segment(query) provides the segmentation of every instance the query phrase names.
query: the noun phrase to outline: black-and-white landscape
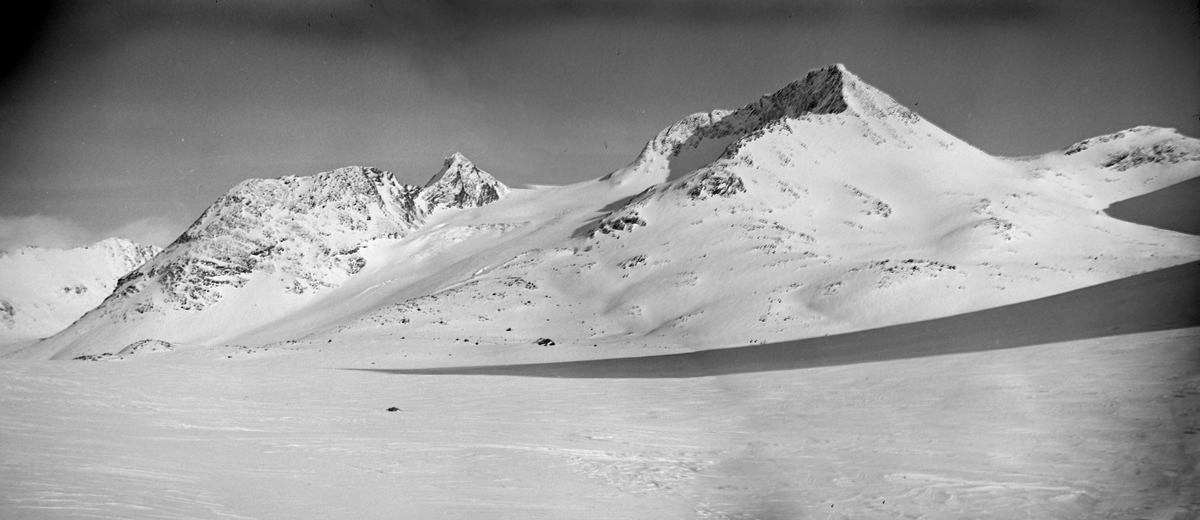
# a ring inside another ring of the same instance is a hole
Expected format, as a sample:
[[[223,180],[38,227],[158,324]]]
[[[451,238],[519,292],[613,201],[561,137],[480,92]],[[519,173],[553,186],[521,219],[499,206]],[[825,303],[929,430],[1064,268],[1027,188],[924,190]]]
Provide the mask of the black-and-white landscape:
[[[371,164],[243,181],[230,187],[166,247],[114,238],[78,248],[23,247],[0,255],[0,518],[634,518],[790,519],[795,518],[1194,518],[1200,510],[1200,232],[1192,208],[1200,171],[1200,141],[1168,127],[1136,126],[1024,157],[995,156],[957,137],[860,77],[849,63],[795,71],[793,81],[737,106],[685,115],[628,153],[628,165],[576,183],[522,186],[472,163],[486,159],[449,151],[439,171],[393,173]]]

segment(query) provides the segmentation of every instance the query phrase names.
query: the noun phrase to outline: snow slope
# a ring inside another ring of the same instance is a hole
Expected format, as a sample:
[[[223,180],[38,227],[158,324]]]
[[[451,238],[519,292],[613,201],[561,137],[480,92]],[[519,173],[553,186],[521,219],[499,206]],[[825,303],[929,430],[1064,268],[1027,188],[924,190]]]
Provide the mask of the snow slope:
[[[15,343],[49,336],[65,328],[89,310],[98,305],[113,290],[119,278],[147,261],[160,251],[156,246],[141,246],[126,239],[112,238],[87,246],[65,250],[34,247],[25,247],[9,253],[0,253],[0,344]]]
[[[1200,142],[1163,128],[1138,127],[1036,157],[995,158],[953,137],[837,65],[809,72],[805,77],[738,110],[718,110],[690,116],[655,136],[630,165],[596,180],[568,186],[511,190],[458,189],[468,203],[433,211],[425,208],[460,196],[422,196],[435,190],[400,187],[378,170],[353,168],[340,175],[374,175],[367,199],[311,197],[309,185],[324,186],[330,174],[280,181],[248,181],[213,206],[181,240],[119,288],[116,295],[74,327],[28,351],[31,356],[71,357],[117,352],[135,340],[156,339],[188,346],[320,346],[332,343],[405,350],[411,342],[433,350],[468,344],[490,352],[523,348],[545,337],[554,341],[561,357],[581,356],[597,348],[616,356],[654,350],[694,350],[818,336],[952,315],[1043,297],[1200,258],[1200,238],[1114,219],[1103,212],[1110,204],[1200,175]],[[684,176],[670,178],[670,157],[709,139],[733,139],[720,158]],[[452,176],[466,186],[502,185],[484,174]],[[237,228],[277,230],[275,239],[255,231],[209,232],[215,221]],[[270,186],[269,196],[241,193],[254,186]],[[248,198],[254,213],[232,210]],[[270,255],[269,267],[259,267],[258,257]]]

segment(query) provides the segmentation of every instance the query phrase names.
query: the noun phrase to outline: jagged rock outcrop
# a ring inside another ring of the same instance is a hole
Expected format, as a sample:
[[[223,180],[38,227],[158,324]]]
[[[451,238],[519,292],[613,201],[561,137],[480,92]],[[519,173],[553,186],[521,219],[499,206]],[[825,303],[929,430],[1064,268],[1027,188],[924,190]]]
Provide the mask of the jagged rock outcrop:
[[[15,319],[17,312],[12,302],[4,300],[0,300],[0,327],[7,329],[12,329],[15,325]]]
[[[1181,136],[1163,135],[1163,139],[1140,145],[1134,145],[1106,153],[1098,158],[1101,167],[1121,171],[1125,171],[1146,164],[1172,164],[1188,161],[1200,161],[1200,151],[1189,145],[1189,140]],[[1139,126],[1127,130],[1085,140],[1068,147],[1064,152],[1065,155],[1075,155],[1099,145],[1155,136],[1157,134],[1163,134],[1165,129],[1147,126]]]
[[[199,310],[220,300],[227,289],[243,287],[255,272],[274,276],[288,293],[301,294],[335,285],[364,268],[367,262],[358,250],[372,240],[402,237],[420,225],[431,213],[447,208],[468,208],[488,204],[508,192],[508,188],[457,153],[447,160],[444,168],[422,188],[400,183],[391,173],[376,168],[353,166],[305,177],[288,176],[276,179],[253,179],[244,181],[218,200],[155,261],[124,277],[109,300],[129,299],[151,285],[158,286],[159,298],[141,298],[134,311],[147,313],[162,304],[180,310]]]
[[[729,197],[746,191],[745,185],[742,179],[730,169],[722,167],[711,167],[704,169],[696,175],[689,177],[679,188],[685,190],[690,199],[701,200],[711,197]]]
[[[421,190],[417,198],[418,203],[423,204],[423,209],[429,211],[446,208],[463,208],[483,206],[499,199],[510,191],[507,187],[477,167],[461,154],[456,152],[445,159],[443,169],[433,176]]]
[[[839,63],[811,71],[802,78],[737,110],[716,110],[694,114],[665,129],[648,142],[633,164],[624,171],[609,177],[619,182],[626,182],[642,176],[636,172],[666,172],[668,159],[685,148],[698,146],[703,139],[717,139],[733,136],[737,138],[723,157],[732,156],[745,141],[753,139],[781,120],[846,113],[877,119],[890,119],[900,123],[914,123],[920,120],[918,116],[885,94],[862,82]]]
[[[810,71],[803,78],[736,110],[715,110],[691,115],[663,130],[647,143],[632,165],[601,179],[622,184],[632,182],[659,182],[625,205],[611,212],[600,220],[592,236],[598,231],[607,234],[614,230],[633,228],[622,223],[633,222],[645,226],[646,222],[637,214],[637,209],[670,192],[666,182],[670,158],[679,154],[683,149],[697,147],[705,139],[735,138],[716,163],[705,166],[675,182],[675,187],[683,191],[689,200],[701,200],[713,197],[729,197],[746,191],[745,182],[738,174],[720,162],[732,160],[743,145],[761,136],[774,125],[786,119],[795,119],[813,115],[839,114],[854,111],[855,107],[864,108],[874,117],[894,116],[914,120],[919,118],[884,94],[862,83],[841,65],[837,64]]]

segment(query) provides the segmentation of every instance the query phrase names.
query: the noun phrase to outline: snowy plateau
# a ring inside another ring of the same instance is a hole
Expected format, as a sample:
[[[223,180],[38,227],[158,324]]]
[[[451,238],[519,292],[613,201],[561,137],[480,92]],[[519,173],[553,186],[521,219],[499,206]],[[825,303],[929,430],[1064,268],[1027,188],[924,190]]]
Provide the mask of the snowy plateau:
[[[218,199],[176,241],[160,251],[116,240],[70,251],[24,249],[0,258],[0,518],[1196,518],[1200,513],[1200,291],[1200,236],[1108,213],[1111,206],[1179,187],[1200,176],[1200,141],[1164,128],[1136,127],[1031,157],[994,157],[945,132],[837,64],[817,70],[738,109],[695,113],[655,135],[629,165],[600,178],[571,185],[510,188],[456,152],[424,186],[405,185],[386,170],[354,166],[306,177],[246,180]],[[679,160],[715,142],[726,147],[699,167],[680,172]]]

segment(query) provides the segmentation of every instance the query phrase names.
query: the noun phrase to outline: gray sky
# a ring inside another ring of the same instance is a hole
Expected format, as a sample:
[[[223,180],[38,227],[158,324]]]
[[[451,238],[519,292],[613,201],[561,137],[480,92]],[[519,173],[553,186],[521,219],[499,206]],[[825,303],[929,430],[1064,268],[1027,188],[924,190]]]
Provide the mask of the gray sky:
[[[115,234],[165,246],[217,198],[244,178],[310,174],[352,164],[378,166],[413,184],[435,174],[445,153],[457,149],[508,185],[563,184],[597,177],[630,162],[654,133],[693,112],[740,106],[820,66],[837,62],[957,136],[995,155],[1026,155],[1057,149],[1088,137],[1143,124],[1173,127],[1200,137],[1200,28],[1195,1],[871,0],[857,2],[822,0],[586,0],[332,1],[133,0],[61,2],[7,23],[11,41],[0,79],[0,250],[27,244],[73,246]]]

